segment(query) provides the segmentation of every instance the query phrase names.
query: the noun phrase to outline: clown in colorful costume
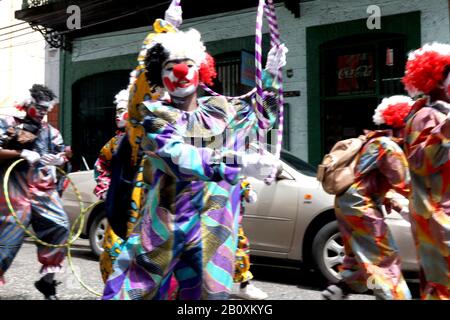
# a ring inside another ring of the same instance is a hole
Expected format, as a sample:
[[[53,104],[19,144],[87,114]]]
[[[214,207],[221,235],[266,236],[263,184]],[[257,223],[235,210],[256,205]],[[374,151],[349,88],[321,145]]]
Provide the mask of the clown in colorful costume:
[[[427,44],[413,52],[409,55],[403,80],[406,88],[412,96],[421,93],[429,96],[417,101],[408,119],[406,127],[405,150],[408,160],[411,173],[412,189],[410,200],[411,223],[419,260],[421,283],[421,299],[450,299],[450,293],[450,123],[449,119],[450,103],[450,45],[446,44],[433,43]]]
[[[323,293],[324,298],[332,300],[343,298],[353,290],[359,292],[367,291],[369,282],[374,285],[374,293],[378,299],[411,299],[411,294],[402,274],[398,248],[384,219],[382,208],[383,204],[389,204],[389,200],[386,196],[389,190],[393,189],[404,196],[408,196],[410,179],[407,161],[401,148],[393,140],[391,131],[372,131],[366,134],[367,141],[359,152],[357,165],[355,171],[355,181],[347,191],[335,197],[335,213],[337,218],[339,229],[343,239],[345,255],[341,271],[342,281],[336,285],[329,286]],[[404,125],[403,120],[411,108],[413,102],[409,97],[401,96],[396,96],[383,100],[376,110],[373,121],[378,125],[383,124],[399,129]],[[400,129],[395,132],[400,136]],[[391,118],[392,113],[397,116]]]
[[[128,90],[122,90],[115,96],[116,112],[116,123],[118,130],[117,134],[101,149],[99,157],[95,164],[94,172],[97,185],[94,192],[100,199],[105,200],[107,191],[111,181],[111,164],[112,156],[118,147],[121,139],[126,138],[124,130],[128,116],[127,110],[129,98]],[[112,272],[112,266],[121,251],[121,246],[125,241],[115,233],[109,224],[105,231],[103,246],[103,251],[100,256],[100,270],[105,283]],[[139,189],[139,194],[144,194],[145,190],[145,186],[143,182],[142,171],[138,171],[134,185],[134,191],[136,194]],[[137,220],[130,216],[128,222],[128,231],[133,228]],[[171,298],[176,294],[176,282],[173,278],[172,287],[174,292],[169,294]],[[131,213],[127,211],[125,214]]]
[[[116,112],[116,125],[118,129],[116,135],[107,142],[102,148],[99,156],[95,163],[94,170],[94,176],[97,184],[94,190],[95,195],[101,200],[105,200],[107,191],[111,181],[111,162],[113,153],[117,148],[120,141],[125,135],[124,129],[126,124],[127,117],[128,97],[128,90],[122,90],[115,96]],[[123,240],[113,232],[112,228],[108,225],[105,231],[103,246],[104,251],[102,253],[100,257],[100,268],[103,280],[105,283],[112,271],[112,265],[119,254]]]
[[[31,95],[20,107],[28,113],[24,119],[9,117],[0,119],[0,174],[3,181],[6,170],[12,163],[20,157],[27,160],[19,164],[10,176],[9,185],[9,196],[16,214],[25,226],[32,225],[37,237],[46,242],[54,244],[63,244],[67,242],[69,233],[69,221],[63,209],[61,200],[56,190],[56,166],[62,166],[67,160],[64,155],[64,147],[63,140],[58,130],[47,123],[43,122],[43,118],[56,102],[56,96],[46,87],[39,85],[35,85],[30,89]],[[2,189],[0,193],[0,282],[13,261],[24,240],[25,233],[9,212]],[[63,259],[66,253],[66,248],[50,248],[38,244],[38,260],[42,265],[41,272],[44,276],[34,284],[38,290],[42,292],[47,299],[56,299],[54,274],[61,271]]]
[[[248,102],[241,100],[228,100],[223,97],[205,97],[197,99],[196,91],[199,80],[208,83],[213,75],[213,60],[207,56],[198,31],[192,30],[185,32],[168,33],[155,36],[146,56],[147,77],[150,82],[166,87],[172,101],[144,101],[141,106],[145,134],[141,146],[144,152],[144,177],[150,188],[140,221],[126,243],[114,266],[114,272],[108,280],[103,299],[165,299],[171,274],[175,274],[179,284],[179,299],[224,299],[228,297],[233,282],[234,266],[234,257],[237,241],[237,221],[240,209],[240,186],[238,182],[241,175],[263,178],[270,174],[276,162],[271,155],[247,154],[236,150],[245,150],[245,137],[257,131],[257,120],[253,107]],[[272,95],[265,103],[265,116],[274,124],[277,107],[269,102],[275,101]],[[241,165],[233,163],[233,157],[239,158]],[[276,53],[274,48],[270,57],[274,58]],[[271,70],[272,75],[279,70]]]

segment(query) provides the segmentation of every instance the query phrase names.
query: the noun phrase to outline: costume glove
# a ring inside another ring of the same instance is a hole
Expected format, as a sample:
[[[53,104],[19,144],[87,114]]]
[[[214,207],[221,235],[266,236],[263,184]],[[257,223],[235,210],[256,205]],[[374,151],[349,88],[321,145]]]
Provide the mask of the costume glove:
[[[288,52],[288,48],[283,44],[281,44],[277,46],[273,46],[270,50],[268,54],[267,60],[266,67],[265,69],[273,75],[277,75],[279,69],[285,66],[286,64],[286,53]]]
[[[37,152],[25,149],[23,149],[20,155],[23,158],[28,161],[29,164],[31,165],[35,163],[40,160],[41,157],[40,156]]]
[[[257,200],[257,193],[255,191],[251,190],[250,189],[248,196],[248,198],[246,199],[248,203],[255,203]]]
[[[46,154],[41,157],[41,163],[45,165],[55,166],[59,166],[63,164],[64,164],[65,160],[64,159],[61,155],[47,154]]]
[[[274,169],[280,167],[280,161],[276,158],[272,154],[267,152],[263,155],[258,153],[244,154],[241,159],[242,163],[242,169],[241,174],[245,176],[250,176],[260,180],[264,179],[270,175]]]
[[[172,0],[172,1],[168,9],[166,10],[165,15],[165,20],[170,23],[175,27],[178,28],[182,23],[182,10],[181,6],[177,5],[176,4],[177,0]]]

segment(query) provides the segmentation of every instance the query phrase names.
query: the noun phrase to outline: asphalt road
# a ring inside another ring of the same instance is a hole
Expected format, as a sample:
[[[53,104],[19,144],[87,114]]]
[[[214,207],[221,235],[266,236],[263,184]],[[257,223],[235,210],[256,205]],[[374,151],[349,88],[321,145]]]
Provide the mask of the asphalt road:
[[[279,266],[253,265],[252,270],[255,277],[253,284],[269,293],[269,299],[276,300],[316,300],[321,299],[320,293],[325,285],[320,276],[313,272],[289,268],[283,268]],[[36,257],[36,248],[32,242],[27,240],[22,247],[11,267],[6,274],[6,285],[0,287],[0,300],[39,300],[44,298],[34,287],[34,281],[39,280],[39,264]],[[87,240],[78,240],[71,252],[75,270],[82,280],[86,284],[94,291],[101,293],[103,288],[97,258],[91,253]],[[64,265],[64,272],[56,277],[62,283],[58,288],[58,295],[60,299],[71,300],[94,300],[100,298],[83,288],[73,274],[66,261]],[[351,300],[375,300],[372,295],[350,295]]]

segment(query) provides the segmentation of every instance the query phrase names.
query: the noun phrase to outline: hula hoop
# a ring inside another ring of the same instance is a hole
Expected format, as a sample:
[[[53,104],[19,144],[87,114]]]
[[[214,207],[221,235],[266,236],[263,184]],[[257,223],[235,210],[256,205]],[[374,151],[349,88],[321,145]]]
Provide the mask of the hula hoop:
[[[271,39],[271,47],[280,46],[280,36],[277,18],[273,0],[259,0],[256,22],[255,35],[255,81],[256,87],[244,95],[234,97],[230,96],[224,96],[226,99],[242,99],[254,95],[256,102],[255,110],[258,122],[258,135],[260,143],[264,143],[265,132],[269,127],[269,121],[263,116],[264,112],[263,104],[262,63],[262,38],[263,18],[265,14],[268,23]],[[283,135],[284,109],[283,76],[282,69],[279,69],[276,77],[279,85],[278,96],[279,111],[278,120],[277,142],[275,148],[275,158],[280,159]],[[274,168],[272,172],[264,181],[267,184],[271,184],[275,179],[278,168]],[[206,84],[200,83],[201,88],[213,96],[223,96],[205,85]],[[176,5],[180,5],[180,1],[176,1]],[[263,153],[262,148],[260,153]]]
[[[74,242],[78,239],[82,232],[83,225],[84,219],[84,215],[91,206],[85,209],[82,200],[81,195],[79,191],[64,171],[59,168],[57,168],[68,180],[74,189],[76,195],[80,204],[81,211],[69,233],[69,239],[66,243],[62,244],[54,244],[48,243],[40,239],[29,231],[27,226],[25,226],[17,215],[12,205],[9,195],[8,185],[11,173],[16,166],[20,163],[26,161],[23,159],[19,159],[12,163],[8,168],[5,174],[3,184],[3,190],[8,209],[15,220],[18,226],[23,229],[25,233],[38,243],[44,246],[54,248],[61,248],[66,247]],[[73,235],[73,231],[78,222],[79,223],[79,227],[77,232],[74,238],[70,238],[70,235]]]
[[[80,213],[71,227],[69,232],[69,236],[67,242],[63,244],[51,244],[41,240],[35,235],[31,233],[18,217],[11,203],[9,195],[8,185],[11,173],[16,166],[23,161],[26,161],[23,159],[19,159],[12,163],[8,168],[5,174],[3,184],[3,190],[8,208],[11,214],[19,227],[23,229],[26,234],[39,244],[47,247],[56,248],[60,248],[67,247],[67,259],[72,272],[82,287],[91,293],[98,296],[103,296],[86,285],[75,271],[72,260],[71,253],[71,245],[77,240],[78,240],[82,232],[84,224],[85,215],[91,208],[97,206],[98,202],[92,204],[86,208],[84,207],[81,195],[77,187],[63,170],[57,167],[57,170],[65,176],[73,188],[80,205]],[[75,234],[74,230],[78,224],[79,225],[78,230]]]

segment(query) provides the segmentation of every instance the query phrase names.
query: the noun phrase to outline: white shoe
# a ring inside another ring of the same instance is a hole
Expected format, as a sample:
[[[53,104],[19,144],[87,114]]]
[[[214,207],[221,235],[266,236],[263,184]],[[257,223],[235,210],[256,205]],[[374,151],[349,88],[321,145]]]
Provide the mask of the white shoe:
[[[239,288],[238,292],[235,293],[235,297],[236,296],[242,299],[249,300],[264,300],[268,298],[268,294],[256,287],[252,284],[248,284],[245,288]]]

